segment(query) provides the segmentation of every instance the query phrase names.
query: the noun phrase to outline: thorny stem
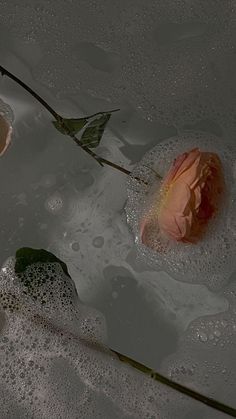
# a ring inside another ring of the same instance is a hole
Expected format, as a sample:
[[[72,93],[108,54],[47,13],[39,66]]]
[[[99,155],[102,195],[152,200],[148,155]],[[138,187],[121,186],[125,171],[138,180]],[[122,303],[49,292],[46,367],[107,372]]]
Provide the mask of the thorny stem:
[[[64,122],[63,117],[56,112],[44,99],[25,83],[12,73],[0,65],[0,72],[4,77],[4,75],[8,77],[14,81],[35,98],[60,124],[63,128],[67,135],[71,137],[75,143],[94,159],[102,166],[107,165],[127,175],[131,175],[131,171],[130,171],[115,163],[111,161],[101,157],[98,155],[88,147],[81,142],[75,135],[71,133],[69,129],[65,126]],[[91,118],[102,114],[106,112],[98,112],[89,116]],[[146,184],[146,182],[140,178],[136,177],[135,179],[141,182]],[[120,109],[116,109],[108,112],[111,113],[118,111]]]

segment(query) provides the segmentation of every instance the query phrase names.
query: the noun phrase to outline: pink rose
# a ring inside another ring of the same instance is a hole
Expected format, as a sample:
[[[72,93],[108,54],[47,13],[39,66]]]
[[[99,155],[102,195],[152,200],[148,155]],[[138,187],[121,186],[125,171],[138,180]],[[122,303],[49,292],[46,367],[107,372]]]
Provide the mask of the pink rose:
[[[196,148],[177,157],[173,163],[163,182],[158,202],[158,207],[148,216],[143,219],[141,225],[141,242],[149,247],[153,247],[152,233],[151,229],[157,230],[165,236],[176,241],[183,242],[196,243],[202,236],[210,219],[215,216],[219,207],[220,199],[224,190],[224,177],[221,162],[217,154],[209,152],[203,152]]]

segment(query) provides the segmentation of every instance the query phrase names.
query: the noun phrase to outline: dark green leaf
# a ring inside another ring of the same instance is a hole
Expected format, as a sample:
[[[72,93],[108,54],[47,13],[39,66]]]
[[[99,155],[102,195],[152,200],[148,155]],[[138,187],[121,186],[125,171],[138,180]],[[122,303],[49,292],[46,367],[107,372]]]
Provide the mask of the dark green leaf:
[[[106,126],[111,116],[111,113],[104,113],[99,117],[93,120],[88,124],[83,133],[81,138],[81,142],[89,148],[96,148],[99,144],[100,142]]]
[[[68,135],[69,133],[73,135],[75,135],[85,126],[88,121],[88,119],[87,118],[83,118],[71,119],[62,118],[62,120],[60,121],[53,121],[53,124],[58,131],[65,135]]]
[[[16,274],[20,274],[24,272],[27,268],[29,266],[36,263],[52,263],[56,262],[59,263],[65,274],[70,277],[66,264],[56,257],[56,256],[49,252],[43,249],[36,249],[25,247],[16,251],[16,257],[15,270]]]

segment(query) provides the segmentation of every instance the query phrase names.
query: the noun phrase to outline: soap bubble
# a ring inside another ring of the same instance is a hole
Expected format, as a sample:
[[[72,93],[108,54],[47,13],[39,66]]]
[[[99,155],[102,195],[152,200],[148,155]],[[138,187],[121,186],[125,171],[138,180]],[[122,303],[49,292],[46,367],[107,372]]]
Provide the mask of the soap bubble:
[[[57,214],[62,209],[63,205],[63,200],[60,194],[59,193],[55,193],[49,197],[46,201],[45,203],[45,207],[49,212],[53,214]]]
[[[205,284],[210,288],[216,289],[225,283],[236,267],[235,259],[236,243],[235,232],[232,226],[234,215],[230,203],[235,197],[234,179],[232,173],[236,158],[236,149],[223,144],[221,140],[213,135],[200,132],[190,132],[180,136],[171,138],[160,143],[147,153],[133,171],[128,183],[128,199],[126,207],[127,220],[133,232],[140,257],[155,269],[167,271],[175,278],[184,282],[201,283]],[[171,244],[160,240],[158,236],[158,231],[151,231],[151,239],[160,242],[160,251],[151,249],[142,244],[140,237],[140,220],[148,211],[151,197],[160,190],[161,180],[157,178],[155,172],[164,177],[175,157],[197,146],[202,150],[214,152],[218,154],[222,162],[226,186],[227,195],[220,210],[214,220],[209,223],[207,232],[201,240],[196,244],[175,243]],[[148,185],[135,179],[135,177],[145,181]]]

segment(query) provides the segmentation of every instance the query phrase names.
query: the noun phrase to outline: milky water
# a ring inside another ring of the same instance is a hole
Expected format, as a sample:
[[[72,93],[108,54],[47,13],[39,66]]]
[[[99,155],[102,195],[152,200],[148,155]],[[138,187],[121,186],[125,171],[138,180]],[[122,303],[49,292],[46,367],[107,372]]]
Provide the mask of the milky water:
[[[209,264],[211,268],[225,254],[226,261],[220,274],[211,269],[206,279],[194,272],[194,281],[182,282],[183,278],[164,266],[150,265],[145,258],[139,258],[134,234],[126,222],[127,178],[121,173],[100,167],[67,138],[57,132],[52,125],[50,116],[30,96],[8,79],[0,79],[0,98],[11,107],[14,114],[14,135],[11,147],[1,159],[0,171],[1,195],[0,257],[3,264],[21,246],[41,247],[50,250],[67,263],[81,301],[94,309],[82,308],[76,299],[74,312],[60,304],[60,288],[57,280],[46,311],[29,299],[25,301],[20,285],[7,281],[14,276],[10,268],[1,275],[1,286],[7,294],[16,292],[20,303],[31,310],[2,314],[1,349],[1,382],[2,418],[135,418],[186,419],[190,417],[221,418],[226,417],[179,396],[122,366],[109,354],[84,344],[82,323],[91,324],[93,332],[86,335],[93,342],[94,332],[98,340],[209,395],[235,406],[234,370],[235,316],[233,248],[228,241],[220,254],[216,244]],[[96,1],[4,1],[0,0],[0,63],[15,73],[39,93],[59,112],[66,116],[74,117],[119,107],[121,111],[113,115],[97,153],[132,170],[145,154],[162,141],[177,136],[177,142],[190,131],[204,132],[203,137],[217,138],[222,154],[226,146],[234,150],[235,124],[235,25],[236,9],[233,1],[148,1],[141,0],[115,1],[102,0]],[[234,200],[230,198],[230,224],[226,225],[235,239]],[[232,152],[228,164],[229,177],[235,180],[236,166]],[[51,328],[45,330],[42,322],[35,322],[36,315],[51,321]],[[68,334],[72,330],[78,338],[72,341],[58,332],[62,329]],[[179,144],[175,153],[182,151]]]

